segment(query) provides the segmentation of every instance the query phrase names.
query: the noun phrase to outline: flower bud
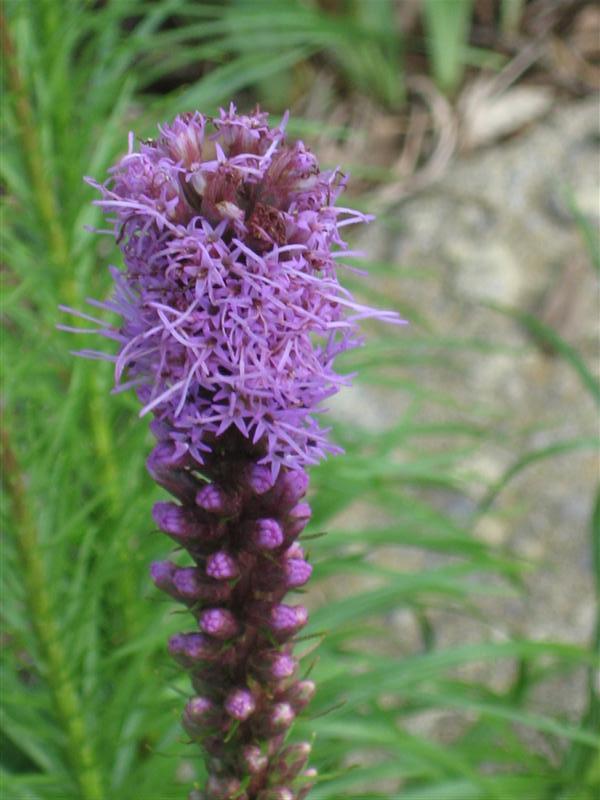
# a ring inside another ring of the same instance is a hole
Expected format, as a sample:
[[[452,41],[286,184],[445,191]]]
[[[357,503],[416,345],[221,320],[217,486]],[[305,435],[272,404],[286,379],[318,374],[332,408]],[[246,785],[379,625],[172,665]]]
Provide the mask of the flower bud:
[[[312,566],[307,562],[301,559],[290,558],[284,562],[284,571],[287,587],[291,589],[303,586],[309,579],[312,573]]]
[[[282,680],[291,677],[294,673],[297,667],[298,662],[290,653],[279,653],[270,658],[270,673],[275,680]]]
[[[179,599],[179,594],[174,584],[174,577],[178,568],[175,564],[169,561],[156,561],[151,564],[150,571],[151,578],[157,587],[169,594],[176,599]]]
[[[153,449],[151,456],[153,464],[158,468],[167,469],[172,469],[185,466],[189,462],[188,451],[188,446],[184,443],[169,439],[158,442]]]
[[[224,551],[218,551],[210,556],[207,560],[206,569],[207,575],[217,580],[225,581],[235,579],[239,574],[239,569],[236,560],[229,554]]]
[[[287,746],[283,749],[274,765],[274,771],[283,778],[288,781],[293,779],[305,767],[312,748],[310,744],[306,742],[302,742]]]
[[[170,638],[168,647],[171,654],[184,668],[193,668],[198,662],[214,660],[218,657],[219,651],[214,642],[202,634],[198,633],[189,633],[185,634],[175,634]]]
[[[244,721],[255,711],[256,705],[253,695],[248,689],[240,688],[230,693],[226,699],[224,707],[226,711],[230,716],[239,721]]]
[[[280,503],[287,507],[293,507],[306,493],[309,482],[308,474],[302,470],[290,470],[282,473],[276,483],[274,493]]]
[[[259,548],[269,550],[274,550],[282,544],[284,538],[282,529],[278,522],[274,519],[258,519],[252,523],[250,536],[254,545]]]
[[[199,625],[204,632],[218,639],[228,639],[234,636],[238,633],[240,627],[235,617],[229,610],[222,608],[216,608],[203,611],[199,618]]]
[[[174,584],[179,593],[181,599],[193,605],[201,600],[211,602],[224,602],[231,596],[231,586],[226,583],[204,580],[200,575],[197,567],[178,569],[174,577]]]
[[[203,588],[197,568],[192,567],[186,568],[178,568],[175,573],[173,578],[174,584],[180,597],[191,603],[197,602],[204,596]]]
[[[152,579],[157,587],[166,592],[176,599],[189,605],[193,605],[200,600],[205,600],[215,602],[222,602],[227,599],[231,591],[229,586],[202,580],[200,573],[196,567],[181,568],[169,561],[153,562],[150,570]]]
[[[187,704],[183,712],[182,723],[184,728],[190,737],[194,739],[206,736],[206,728],[214,724],[218,716],[214,704],[208,698],[202,697],[193,697]]]
[[[290,606],[283,603],[272,608],[270,616],[270,626],[272,630],[278,638],[283,639],[288,638],[293,635],[305,625],[308,620],[308,613],[305,607],[301,606]]]
[[[300,711],[313,699],[316,689],[316,684],[311,680],[305,680],[295,683],[285,694],[286,700],[290,702],[298,713]]]
[[[208,778],[206,788],[207,800],[234,800],[243,800],[247,798],[247,794],[241,790],[241,783],[238,778],[228,777],[217,777],[213,775]]]
[[[153,508],[153,517],[160,530],[167,534],[182,546],[187,546],[197,542],[209,541],[221,537],[225,531],[223,526],[206,524],[200,521],[191,508],[185,508],[169,502],[157,502]]]
[[[252,775],[259,775],[268,767],[268,757],[262,753],[260,747],[253,745],[248,745],[243,748],[242,755],[243,766],[248,773]]]
[[[237,509],[237,503],[234,497],[228,496],[217,484],[207,484],[200,489],[196,495],[196,504],[204,510],[212,514],[227,516],[234,514]]]
[[[261,495],[270,490],[273,486],[273,481],[271,471],[268,466],[257,464],[253,464],[248,468],[247,468],[245,477],[249,486],[256,495]]]
[[[294,800],[294,794],[288,787],[271,787],[273,788],[266,789],[260,792],[257,797],[257,800]]]
[[[301,545],[295,540],[288,548],[285,552],[285,557],[291,559],[303,559],[305,554],[303,549]]]
[[[294,538],[302,532],[308,523],[312,514],[310,506],[306,503],[300,503],[292,508],[289,512],[286,527],[286,533],[289,538]]]
[[[309,768],[302,773],[301,777],[303,781],[302,787],[297,794],[297,800],[304,800],[308,796],[314,785],[314,780],[318,774],[317,770],[314,768]]]
[[[187,502],[192,502],[197,491],[197,481],[188,471],[181,469],[175,469],[165,464],[161,454],[155,452],[157,448],[155,448],[146,461],[147,468],[152,478],[159,484],[176,497]]]
[[[278,651],[264,652],[259,653],[259,657],[253,665],[253,671],[257,678],[268,685],[286,680],[294,675],[298,665],[298,661],[293,657],[291,653]]]
[[[269,732],[280,732],[289,728],[295,718],[295,714],[294,710],[290,704],[286,702],[279,702],[272,707],[266,719],[266,726]]]

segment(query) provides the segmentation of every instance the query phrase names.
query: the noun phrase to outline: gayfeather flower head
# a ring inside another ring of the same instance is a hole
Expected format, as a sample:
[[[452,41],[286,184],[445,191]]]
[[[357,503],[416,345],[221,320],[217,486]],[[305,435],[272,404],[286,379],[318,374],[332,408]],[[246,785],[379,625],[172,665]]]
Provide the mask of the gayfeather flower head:
[[[112,270],[117,288],[113,300],[95,304],[122,315],[121,325],[100,330],[121,346],[115,360],[117,388],[135,387],[143,406],[141,414],[153,412],[161,432],[155,464],[175,466],[191,461],[202,465],[226,431],[236,431],[254,447],[258,462],[276,476],[282,466],[301,470],[335,449],[316,420],[324,400],[349,381],[333,370],[335,356],[360,343],[356,322],[368,316],[396,322],[396,315],[361,306],[340,286],[336,273],[336,260],[349,252],[340,232],[343,227],[369,220],[364,214],[334,205],[346,182],[340,171],[321,171],[315,157],[302,142],[287,143],[283,124],[270,128],[265,112],[239,115],[233,105],[211,120],[197,112],[186,114],[161,127],[159,136],[135,147],[131,136],[129,151],[113,169],[105,185],[89,182],[103,193],[98,203],[109,217],[124,258],[125,271]],[[267,480],[258,473],[252,479],[268,488]]]
[[[313,569],[297,539],[311,518],[306,467],[335,449],[316,420],[324,400],[349,381],[334,371],[335,356],[359,344],[358,322],[368,316],[398,323],[397,315],[361,306],[338,282],[336,264],[348,251],[341,228],[368,220],[364,214],[334,205],[345,184],[340,171],[322,171],[314,155],[302,142],[286,143],[283,124],[270,128],[266,113],[239,115],[233,105],[212,119],[193,112],[159,128],[160,135],[135,147],[133,142],[104,185],[91,182],[103,195],[97,202],[106,212],[123,255],[125,270],[111,269],[117,289],[112,301],[90,303],[122,317],[114,328],[87,314],[70,312],[99,325],[98,332],[119,343],[117,356],[81,352],[115,361],[116,390],[135,388],[157,442],[146,463],[151,476],[174,497],[154,504],[154,523],[192,558],[189,567],[158,560],[150,568],[156,586],[190,610],[198,630],[170,637],[169,653],[189,674],[195,695],[186,705],[182,722],[189,737],[204,748],[208,775],[205,788],[188,796],[200,800],[304,800],[316,775],[306,764],[311,747],[306,743],[285,745],[287,730],[314,695],[315,683],[298,679],[299,661],[293,654],[294,641],[309,619],[305,606],[285,604],[286,592],[305,586]]]

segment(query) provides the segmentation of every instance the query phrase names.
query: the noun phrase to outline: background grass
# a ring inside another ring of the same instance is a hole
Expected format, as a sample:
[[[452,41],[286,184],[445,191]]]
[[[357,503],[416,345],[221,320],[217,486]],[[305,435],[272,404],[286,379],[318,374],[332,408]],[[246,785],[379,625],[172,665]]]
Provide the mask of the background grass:
[[[259,99],[278,112],[305,90],[319,64],[332,72],[340,98],[356,90],[369,94],[385,110],[405,103],[406,50],[422,50],[436,84],[452,96],[469,66],[483,57],[468,41],[473,2],[450,0],[423,3],[421,39],[409,39],[396,23],[395,4],[389,1],[324,3],[275,0],[209,3],[180,0],[14,0],[5,4],[3,23],[3,230],[4,286],[2,347],[4,526],[7,533],[3,547],[2,778],[5,796],[12,799],[153,800],[184,797],[192,780],[202,781],[202,763],[183,736],[178,719],[189,685],[164,652],[169,634],[188,624],[149,584],[148,564],[168,551],[166,540],[151,529],[150,504],[161,495],[143,469],[151,441],[131,396],[109,397],[112,377],[107,364],[73,360],[68,351],[73,343],[55,330],[60,303],[82,308],[86,297],[107,296],[112,245],[83,229],[100,222],[82,175],[100,176],[123,149],[130,126],[143,137],[160,121],[195,106],[207,113],[235,97],[244,109]],[[360,369],[360,381],[377,385],[399,409],[397,422],[385,433],[375,433],[357,419],[333,425],[347,455],[327,461],[313,473],[314,518],[306,539],[315,565],[311,627],[300,647],[320,689],[294,736],[315,737],[314,763],[322,778],[310,796],[319,800],[347,797],[422,800],[592,799],[600,783],[598,744],[599,703],[594,681],[597,653],[557,642],[505,641],[440,649],[430,617],[439,607],[478,616],[477,596],[519,592],[525,566],[472,537],[472,526],[507,482],[536,459],[555,456],[557,450],[527,454],[490,488],[473,518],[455,520],[428,500],[430,490],[469,495],[478,479],[460,472],[466,456],[488,432],[479,413],[453,419],[452,400],[411,379],[411,365],[428,359],[433,367],[458,348],[476,358],[482,343],[442,339],[426,332],[407,341],[394,330],[370,329],[367,348],[345,360],[347,369]],[[543,716],[530,708],[530,693],[548,677],[584,668],[589,672],[587,708],[579,721]],[[570,363],[597,402],[599,386],[578,354],[534,318],[519,319]],[[414,721],[439,708],[456,711],[456,734],[443,743],[420,735]],[[385,556],[399,546],[424,548],[438,557],[427,571],[402,571]],[[501,693],[463,668],[501,662],[509,663],[514,680]],[[390,620],[402,609],[418,630],[418,645],[406,649]],[[523,2],[500,3],[500,23],[507,31],[518,28]],[[447,409],[442,423],[426,423],[419,415],[424,401]],[[590,525],[598,578],[598,505]],[[397,266],[372,264],[370,270],[390,278]],[[369,526],[345,525],[358,508]],[[563,448],[597,446],[588,439],[564,443]],[[386,303],[371,286],[369,300]],[[310,133],[310,121],[295,122]]]

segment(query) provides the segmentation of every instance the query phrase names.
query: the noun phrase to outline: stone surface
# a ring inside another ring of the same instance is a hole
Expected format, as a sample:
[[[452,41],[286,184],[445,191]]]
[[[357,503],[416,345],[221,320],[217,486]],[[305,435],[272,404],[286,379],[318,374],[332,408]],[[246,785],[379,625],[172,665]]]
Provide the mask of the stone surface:
[[[408,340],[430,333],[449,339],[466,339],[487,345],[457,352],[442,369],[426,363],[405,368],[411,380],[448,393],[458,401],[458,410],[425,405],[422,413],[428,419],[476,418],[488,425],[488,433],[476,453],[465,461],[464,470],[480,479],[468,497],[433,496],[433,501],[455,515],[468,517],[489,485],[523,454],[568,439],[594,436],[598,431],[598,412],[574,370],[561,358],[542,349],[516,321],[488,307],[490,302],[530,311],[552,325],[598,373],[598,281],[569,206],[568,193],[593,226],[600,222],[598,187],[598,101],[594,98],[559,107],[520,136],[456,161],[442,181],[425,193],[409,198],[373,225],[360,244],[375,260],[391,263],[383,284],[387,295],[415,310],[410,328],[399,333]],[[450,611],[437,613],[434,620],[440,646],[518,636],[588,644],[594,621],[593,592],[590,547],[590,517],[599,474],[598,454],[590,450],[581,450],[535,463],[510,482],[475,528],[476,535],[532,563],[525,595],[480,601],[490,623],[482,625]],[[398,420],[403,401],[390,402],[389,396],[365,387],[334,402],[335,412],[349,418],[365,414],[369,427],[384,427]],[[584,702],[584,687],[580,673],[540,687],[535,700],[542,709],[578,714]],[[478,668],[496,689],[512,677],[510,668]],[[400,569],[415,568],[413,550],[408,568],[402,550],[395,556]],[[401,633],[407,619],[401,612],[393,618]],[[433,556],[421,554],[421,565],[430,566]]]

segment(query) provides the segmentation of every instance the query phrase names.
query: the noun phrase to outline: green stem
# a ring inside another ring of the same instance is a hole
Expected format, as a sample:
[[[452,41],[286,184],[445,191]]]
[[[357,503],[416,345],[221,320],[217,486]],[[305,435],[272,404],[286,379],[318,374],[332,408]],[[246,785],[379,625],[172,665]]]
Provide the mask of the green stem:
[[[0,32],[6,67],[8,84],[14,98],[16,119],[32,186],[43,228],[47,232],[49,254],[61,277],[69,274],[70,250],[60,219],[60,210],[55,193],[44,168],[43,154],[34,112],[27,89],[19,68],[15,49],[4,14],[0,13]],[[107,409],[96,380],[90,382],[90,401],[92,429],[95,449],[103,469],[103,477],[109,492],[108,509],[111,521],[119,519],[122,504],[119,489],[119,473],[112,445]],[[129,552],[124,538],[118,545],[117,559],[120,566],[116,589],[125,622],[123,634],[128,640],[137,626],[133,614],[135,591],[128,568]],[[73,306],[77,306],[77,293],[74,280],[64,278],[59,291],[63,300]],[[51,28],[56,23],[54,2],[46,3],[46,21]]]
[[[17,547],[23,570],[26,595],[32,626],[38,642],[57,716],[66,733],[68,756],[79,787],[81,800],[103,800],[100,775],[80,704],[80,699],[71,679],[60,637],[59,629],[54,616],[42,559],[37,531],[29,511],[30,505],[27,499],[23,477],[18,463],[12,450],[7,432],[2,429],[1,438],[1,456],[2,476],[11,504],[15,522]]]
[[[0,14],[0,33],[8,84],[14,98],[16,118],[33,189],[44,230],[47,231],[49,250],[56,267],[63,270],[68,264],[69,249],[63,229],[59,221],[59,209],[53,189],[46,180],[43,157],[43,151],[37,133],[36,121],[27,90],[19,70],[14,46],[4,14]],[[69,282],[67,294],[70,303],[74,298],[74,285]]]

